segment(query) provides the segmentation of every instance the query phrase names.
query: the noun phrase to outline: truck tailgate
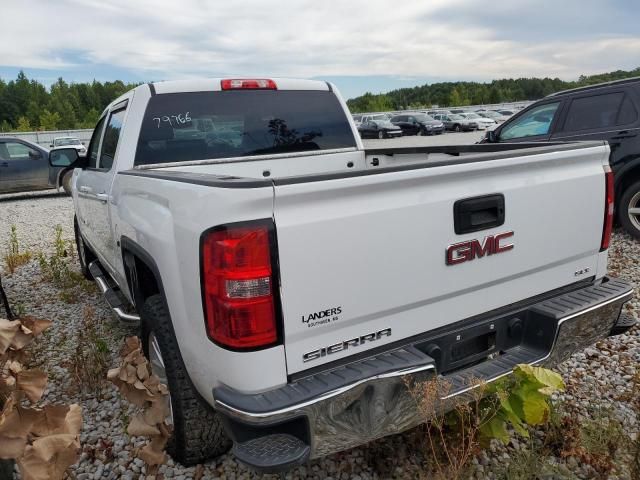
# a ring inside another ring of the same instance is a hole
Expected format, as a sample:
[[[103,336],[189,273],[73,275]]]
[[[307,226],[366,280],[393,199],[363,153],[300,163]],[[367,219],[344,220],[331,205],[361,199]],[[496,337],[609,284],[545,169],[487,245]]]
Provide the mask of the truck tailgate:
[[[597,272],[604,211],[605,183],[603,165],[608,163],[608,146],[587,147],[532,154],[522,151],[511,157],[470,162],[453,159],[450,164],[437,163],[429,167],[316,181],[275,180],[274,215],[277,233],[287,369],[292,374],[391,343],[498,308],[605,272]],[[504,224],[463,235],[454,233],[454,205],[456,201],[489,195],[504,195]],[[467,261],[459,261],[474,247],[453,247],[450,252],[452,264],[446,264],[448,246],[475,240],[482,250]],[[492,237],[503,233],[499,251],[491,252]]]

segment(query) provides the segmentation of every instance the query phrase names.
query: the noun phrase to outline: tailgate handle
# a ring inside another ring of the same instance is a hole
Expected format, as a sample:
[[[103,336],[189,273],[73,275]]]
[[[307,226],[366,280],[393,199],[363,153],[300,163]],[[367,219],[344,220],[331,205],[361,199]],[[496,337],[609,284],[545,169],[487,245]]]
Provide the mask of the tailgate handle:
[[[504,224],[505,218],[505,203],[503,194],[492,194],[459,200],[454,203],[454,228],[456,234],[464,234],[496,227]]]

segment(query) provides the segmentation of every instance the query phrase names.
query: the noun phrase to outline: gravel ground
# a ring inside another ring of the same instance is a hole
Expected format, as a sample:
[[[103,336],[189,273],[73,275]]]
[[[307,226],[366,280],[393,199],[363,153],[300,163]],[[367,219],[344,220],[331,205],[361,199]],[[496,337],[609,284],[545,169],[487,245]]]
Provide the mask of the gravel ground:
[[[104,385],[95,392],[82,391],[76,374],[78,341],[87,334],[87,327],[108,345],[113,365],[123,336],[132,333],[119,325],[96,291],[89,288],[77,290],[77,298],[62,300],[58,289],[42,279],[38,263],[35,259],[12,275],[3,274],[3,281],[13,304],[28,314],[53,320],[54,324],[34,350],[35,363],[43,362],[51,378],[44,397],[47,402],[80,402],[83,407],[84,424],[81,439],[83,449],[79,463],[71,468],[76,479],[145,478],[145,465],[135,454],[135,449],[144,443],[143,439],[130,438],[124,433],[127,420],[135,412],[111,385]],[[636,328],[627,334],[607,339],[572,357],[559,368],[568,386],[567,391],[559,397],[587,419],[595,408],[613,408],[629,434],[633,436],[638,429],[638,421],[629,402],[621,399],[631,387],[631,380],[640,361],[640,330]],[[414,431],[373,442],[369,445],[314,461],[289,473],[286,478],[335,479],[416,478],[421,465],[420,457],[415,455],[415,438],[418,433]],[[50,253],[53,247],[55,225],[62,225],[64,238],[71,242],[73,237],[71,200],[65,196],[45,192],[37,194],[0,196],[0,252],[4,254],[11,225],[16,225],[22,248]],[[159,470],[163,478],[214,478],[235,479],[262,478],[236,462],[232,456],[228,454],[201,467],[185,468],[170,461]],[[616,230],[610,256],[611,272],[634,283],[636,288],[640,287],[640,243]],[[507,447],[494,443],[473,460],[472,476],[476,478],[499,478],[504,465],[527,446],[514,437]],[[554,478],[595,478],[595,471],[570,455],[563,459],[552,459],[559,464]],[[637,318],[640,306],[637,295],[629,305],[629,312]],[[610,478],[630,478],[624,467],[619,467]]]

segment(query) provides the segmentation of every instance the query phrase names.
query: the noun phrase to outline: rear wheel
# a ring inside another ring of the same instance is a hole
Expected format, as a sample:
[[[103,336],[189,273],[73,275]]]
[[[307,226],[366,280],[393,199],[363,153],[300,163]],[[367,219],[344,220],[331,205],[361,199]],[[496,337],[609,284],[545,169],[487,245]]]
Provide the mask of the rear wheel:
[[[378,134],[378,138],[380,139],[384,139],[385,137],[385,135],[383,131],[379,131]]]
[[[618,206],[618,219],[620,223],[627,232],[636,238],[640,240],[640,180],[627,187],[620,198]]]
[[[145,355],[149,358],[152,370],[169,388],[169,407],[170,415],[167,420],[173,424],[173,432],[167,445],[167,451],[174,459],[184,465],[195,465],[209,458],[218,456],[226,452],[232,445],[224,430],[219,416],[197,392],[189,377],[182,359],[169,314],[162,295],[156,294],[146,299],[141,314],[141,334]]]

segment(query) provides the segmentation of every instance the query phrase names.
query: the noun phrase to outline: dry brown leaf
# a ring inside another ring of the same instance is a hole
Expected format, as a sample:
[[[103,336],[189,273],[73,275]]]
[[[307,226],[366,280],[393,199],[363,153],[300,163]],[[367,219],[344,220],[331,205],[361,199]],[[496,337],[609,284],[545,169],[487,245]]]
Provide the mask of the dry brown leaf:
[[[17,438],[7,437],[0,434],[0,459],[14,459],[18,458],[22,456],[25,450],[27,443],[27,438]]]
[[[23,368],[21,363],[17,361],[13,360],[6,363],[6,367],[8,371],[15,375],[21,372]]]
[[[0,319],[0,355],[4,354],[7,351],[20,327],[21,323],[17,320],[13,321],[9,321],[5,319]]]
[[[32,429],[32,433],[40,437],[57,434],[67,434],[78,435],[82,424],[81,407],[76,404],[71,405],[47,405],[41,410],[41,414],[34,423]]]
[[[32,332],[28,328],[23,325],[21,325],[14,337],[11,343],[11,348],[15,350],[21,350],[30,343],[34,340],[34,336]]]
[[[67,468],[78,460],[79,443],[76,435],[66,434],[60,434],[43,437],[38,439],[33,442],[33,446],[27,447],[24,456],[16,461],[19,466],[24,480],[53,480],[62,479]]]
[[[47,374],[39,370],[24,370],[17,374],[17,389],[22,390],[26,395],[29,400],[33,403],[37,402],[41,398],[47,383]]]
[[[160,430],[153,424],[146,423],[143,414],[139,414],[133,418],[129,424],[127,429],[127,433],[132,436],[157,436],[161,434]]]
[[[119,379],[120,369],[121,368],[114,368],[107,371],[107,379],[113,382],[115,380]]]
[[[148,379],[150,375],[146,364],[141,364],[137,366],[137,375],[139,379],[144,380]]]
[[[33,334],[36,337],[51,326],[52,322],[51,320],[41,319],[33,317],[28,316],[26,317],[22,317],[20,321],[21,321],[23,325],[27,327]]]
[[[145,423],[152,425],[155,425],[163,422],[168,415],[168,410],[167,403],[161,398],[152,402],[149,408],[145,409],[143,414]]]
[[[22,409],[11,402],[10,409],[5,408],[0,416],[0,435],[5,437],[26,439],[31,430],[33,423],[36,419],[34,415],[29,414],[28,409]]]
[[[150,466],[163,464],[166,460],[166,454],[164,450],[166,445],[167,439],[162,437],[155,437],[139,451],[139,457]]]

